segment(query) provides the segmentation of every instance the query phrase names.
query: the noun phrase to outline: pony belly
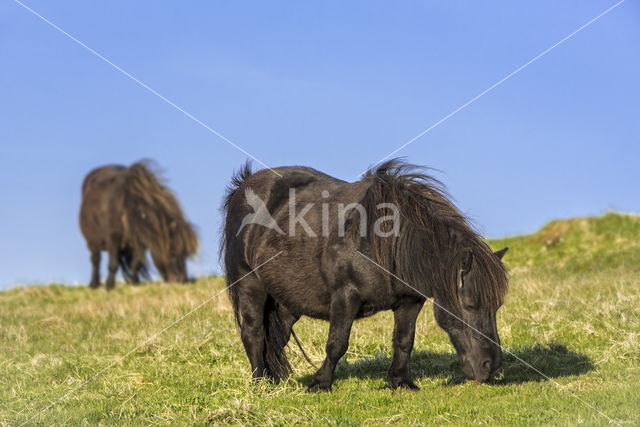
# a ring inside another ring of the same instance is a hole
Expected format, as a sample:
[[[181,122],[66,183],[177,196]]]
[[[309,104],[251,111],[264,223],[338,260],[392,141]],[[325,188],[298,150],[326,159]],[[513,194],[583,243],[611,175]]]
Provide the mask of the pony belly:
[[[302,315],[318,319],[329,320],[330,295],[324,284],[320,283],[307,281],[291,283],[283,282],[267,286],[267,291],[274,299],[279,304],[285,307],[289,311],[298,315]]]
[[[371,316],[381,311],[390,310],[395,309],[398,304],[398,298],[388,295],[388,296],[379,298],[374,301],[363,301],[362,305],[355,318],[362,318]]]

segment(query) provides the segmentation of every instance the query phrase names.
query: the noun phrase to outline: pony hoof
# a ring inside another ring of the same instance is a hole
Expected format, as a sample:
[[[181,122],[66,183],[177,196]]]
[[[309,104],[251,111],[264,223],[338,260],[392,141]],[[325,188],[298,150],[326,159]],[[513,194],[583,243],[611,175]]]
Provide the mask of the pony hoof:
[[[409,382],[401,382],[399,385],[400,388],[412,391],[417,391],[421,389],[411,381],[407,381]]]
[[[410,380],[400,380],[402,381],[392,382],[392,389],[396,389],[400,388],[405,390],[416,391],[420,390],[421,389]]]
[[[311,392],[327,392],[331,391],[331,384],[325,385],[327,384],[323,384],[315,383],[308,387],[308,391]]]

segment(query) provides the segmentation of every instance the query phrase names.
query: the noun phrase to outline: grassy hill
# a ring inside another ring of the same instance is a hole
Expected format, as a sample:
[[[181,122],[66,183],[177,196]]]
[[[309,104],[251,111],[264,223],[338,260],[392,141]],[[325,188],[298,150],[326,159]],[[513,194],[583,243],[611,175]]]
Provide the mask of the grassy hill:
[[[631,272],[640,272],[640,216],[609,213],[603,216],[552,221],[535,234],[494,240],[490,243],[495,246],[506,245],[513,247],[514,251],[509,253],[507,264],[513,269],[512,274],[524,271],[549,272],[566,275],[607,271],[622,269]]]
[[[353,424],[502,423],[569,423],[608,424],[607,417],[623,423],[640,424],[640,217],[609,213],[601,217],[554,221],[535,234],[491,241],[493,248],[512,247],[505,259],[511,275],[511,292],[497,319],[501,340],[511,353],[506,353],[504,378],[491,384],[476,385],[464,379],[447,335],[436,326],[429,303],[418,318],[416,342],[411,364],[420,392],[390,391],[384,378],[390,363],[392,316],[388,311],[355,323],[348,352],[339,366],[332,393],[306,393],[313,371],[293,344],[287,350],[296,373],[284,384],[250,383],[249,365],[237,333],[226,294],[222,278],[203,279],[192,285],[154,283],[135,287],[119,285],[114,292],[56,285],[20,288],[0,293],[0,422],[18,425],[23,422],[49,424],[263,423],[274,424],[306,423]],[[303,318],[295,328],[309,355],[320,364],[329,324]],[[545,378],[519,361],[518,357],[545,374]]]

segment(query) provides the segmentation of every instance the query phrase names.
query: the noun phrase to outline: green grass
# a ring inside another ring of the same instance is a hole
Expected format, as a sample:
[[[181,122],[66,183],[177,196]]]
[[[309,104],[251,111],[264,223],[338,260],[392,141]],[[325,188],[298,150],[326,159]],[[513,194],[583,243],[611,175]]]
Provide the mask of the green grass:
[[[251,383],[249,365],[236,330],[226,294],[222,294],[180,322],[120,360],[148,338],[224,288],[221,278],[204,279],[192,285],[150,284],[135,287],[119,285],[114,292],[56,285],[20,288],[0,293],[0,420],[15,426],[33,417],[32,424],[179,424],[183,423],[330,424],[429,424],[434,423],[607,424],[609,420],[577,399],[581,399],[621,423],[640,424],[640,217],[609,214],[602,217],[551,222],[538,233],[491,242],[495,249],[510,245],[506,260],[511,276],[511,290],[497,322],[502,342],[515,355],[505,354],[505,377],[493,384],[477,385],[464,379],[446,334],[436,326],[429,304],[418,318],[416,343],[412,361],[414,375],[420,392],[390,391],[385,379],[390,360],[392,317],[388,311],[355,323],[347,356],[339,364],[332,393],[307,393],[313,371],[294,344],[287,349],[295,372],[285,384]],[[321,362],[329,324],[303,318],[294,328],[312,359]],[[547,380],[517,360],[516,355],[552,378]],[[38,412],[76,388],[72,393],[43,413]]]

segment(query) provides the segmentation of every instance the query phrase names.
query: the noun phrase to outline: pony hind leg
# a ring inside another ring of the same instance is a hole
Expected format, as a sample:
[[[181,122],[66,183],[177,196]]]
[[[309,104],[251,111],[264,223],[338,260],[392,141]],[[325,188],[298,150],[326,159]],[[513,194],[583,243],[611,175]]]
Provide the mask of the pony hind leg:
[[[114,245],[108,249],[108,276],[106,280],[106,287],[108,291],[112,290],[115,286],[115,279],[116,275],[119,265],[119,252],[116,245]]]
[[[90,284],[89,283],[90,288],[98,288],[100,285],[100,268],[101,254],[99,250],[91,250],[91,254],[92,272]]]
[[[400,387],[412,390],[420,389],[413,383],[411,373],[410,362],[410,358],[414,342],[416,320],[425,300],[417,300],[400,306],[394,310],[393,352],[393,357],[389,373],[390,386],[394,389]]]
[[[333,380],[335,367],[340,359],[348,349],[350,331],[357,314],[361,307],[361,301],[359,296],[343,287],[342,289],[334,293],[331,298],[330,311],[330,321],[329,334],[326,346],[326,357],[321,367],[314,376],[312,383],[309,388],[312,391],[330,391]]]
[[[265,356],[265,338],[266,338],[264,309],[267,297],[267,293],[263,286],[255,277],[250,275],[246,277],[236,284],[239,288],[234,291],[238,293],[238,310],[241,318],[240,327],[241,338],[247,355],[251,364],[252,378],[257,379],[263,377],[266,371]]]

